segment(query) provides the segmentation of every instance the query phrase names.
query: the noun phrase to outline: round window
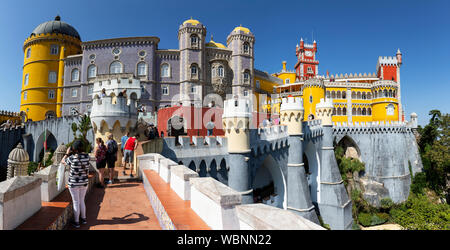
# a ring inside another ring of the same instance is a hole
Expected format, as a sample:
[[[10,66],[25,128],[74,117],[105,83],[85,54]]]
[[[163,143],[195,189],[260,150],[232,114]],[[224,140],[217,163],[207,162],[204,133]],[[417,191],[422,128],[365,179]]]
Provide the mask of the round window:
[[[116,49],[113,49],[112,53],[115,55],[119,55],[121,52],[122,51],[118,48],[114,48]]]
[[[89,57],[89,59],[94,60],[96,58],[95,54],[91,54]]]
[[[139,54],[139,56],[144,57],[146,54],[146,52],[144,51],[140,51]]]

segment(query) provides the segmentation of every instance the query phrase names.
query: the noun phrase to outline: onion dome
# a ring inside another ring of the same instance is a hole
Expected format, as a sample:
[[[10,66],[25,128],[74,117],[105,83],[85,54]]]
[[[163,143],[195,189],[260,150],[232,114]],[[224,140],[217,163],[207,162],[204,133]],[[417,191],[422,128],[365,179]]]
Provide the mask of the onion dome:
[[[65,154],[67,151],[68,147],[63,143],[60,145],[59,145],[55,151],[55,154],[59,153],[61,154]]]
[[[251,34],[250,30],[248,28],[244,27],[242,27],[241,25],[237,27],[231,32],[234,33],[232,32],[240,33]]]
[[[226,49],[227,47],[220,43],[215,42],[214,43],[213,38],[211,35],[211,41],[205,45],[206,47],[221,48]]]
[[[192,16],[191,18],[183,22],[183,25],[192,24],[190,25],[196,26],[200,24],[201,24],[198,20],[192,19]]]
[[[20,143],[19,143],[16,148],[11,151],[8,157],[8,162],[11,163],[21,163],[28,162],[29,160],[29,156],[27,152],[23,148],[22,144]]]
[[[51,33],[62,34],[74,37],[80,40],[81,40],[80,36],[76,29],[70,25],[62,21],[61,20],[60,16],[58,14],[53,21],[49,21],[41,24],[36,27],[31,34],[30,37],[35,36],[41,34],[47,34]]]
[[[413,113],[412,112],[410,116],[412,117],[410,118],[416,118],[419,116],[414,112]]]

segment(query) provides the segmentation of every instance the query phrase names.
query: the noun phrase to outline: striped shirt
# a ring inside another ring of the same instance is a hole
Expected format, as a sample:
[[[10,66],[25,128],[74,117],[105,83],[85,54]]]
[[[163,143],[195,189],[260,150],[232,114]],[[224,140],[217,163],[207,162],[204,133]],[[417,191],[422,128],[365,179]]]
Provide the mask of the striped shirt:
[[[69,177],[68,184],[69,188],[77,187],[82,186],[86,186],[88,185],[88,181],[89,161],[90,159],[88,154],[82,153],[83,154],[78,154],[72,155],[66,158],[66,163],[70,166],[69,173]]]

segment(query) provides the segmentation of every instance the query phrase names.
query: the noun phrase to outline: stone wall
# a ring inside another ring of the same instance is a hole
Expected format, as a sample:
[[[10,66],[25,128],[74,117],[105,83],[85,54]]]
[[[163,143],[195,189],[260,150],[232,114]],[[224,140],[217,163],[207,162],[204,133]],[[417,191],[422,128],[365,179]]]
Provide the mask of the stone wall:
[[[196,172],[191,170],[183,165],[179,165],[159,154],[147,154],[138,157],[140,171],[149,170],[157,172],[165,182],[169,183],[172,190],[183,200],[190,200],[191,207],[196,214],[210,227],[215,230],[226,230],[230,229],[239,230],[273,230],[280,229],[303,230],[322,230],[323,228],[316,224],[290,211],[263,204],[252,204],[242,205],[242,195],[238,192],[214,179],[210,177],[206,177],[200,178]],[[161,216],[161,224],[168,225],[167,229],[176,229],[168,216]],[[147,192],[151,192],[151,186],[143,173],[141,173],[144,179],[144,186]],[[148,197],[154,197],[151,199],[158,200],[154,193]]]
[[[19,126],[17,127],[0,129],[0,182],[6,180],[7,166],[7,162],[9,154],[16,146],[19,142],[23,144],[22,136],[25,132],[25,126]]]

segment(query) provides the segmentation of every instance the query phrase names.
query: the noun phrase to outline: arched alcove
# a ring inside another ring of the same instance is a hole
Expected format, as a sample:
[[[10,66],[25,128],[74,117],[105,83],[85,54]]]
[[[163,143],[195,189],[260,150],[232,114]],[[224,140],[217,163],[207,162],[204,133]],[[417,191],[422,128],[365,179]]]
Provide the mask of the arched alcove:
[[[255,203],[263,203],[282,208],[284,207],[286,190],[286,182],[283,174],[279,165],[271,155],[268,155],[261,164],[256,171],[255,176],[253,180],[253,194]]]

